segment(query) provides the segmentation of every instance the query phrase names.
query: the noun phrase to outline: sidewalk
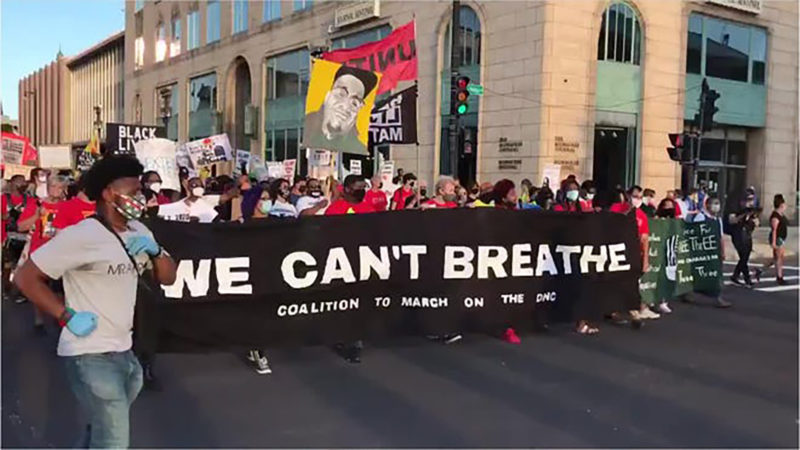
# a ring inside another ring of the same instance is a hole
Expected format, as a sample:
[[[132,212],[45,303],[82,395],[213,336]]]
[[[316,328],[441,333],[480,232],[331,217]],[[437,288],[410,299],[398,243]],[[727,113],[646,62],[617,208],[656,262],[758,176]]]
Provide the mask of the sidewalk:
[[[769,227],[758,227],[753,234],[753,251],[751,256],[751,260],[768,259],[772,258],[772,250],[768,242]],[[786,260],[792,260],[797,259],[798,253],[798,227],[795,226],[788,229],[788,236],[784,245],[786,257]],[[737,261],[738,257],[729,235],[724,235],[723,238],[725,249],[726,260],[731,261]]]

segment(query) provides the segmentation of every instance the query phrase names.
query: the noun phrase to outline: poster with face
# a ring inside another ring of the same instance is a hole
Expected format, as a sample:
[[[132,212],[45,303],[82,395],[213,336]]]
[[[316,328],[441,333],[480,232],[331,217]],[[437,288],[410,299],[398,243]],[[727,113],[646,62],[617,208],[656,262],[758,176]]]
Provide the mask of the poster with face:
[[[371,112],[373,107],[377,88],[381,75],[377,73],[362,70],[323,60],[314,60],[306,102],[306,112],[304,128],[304,146],[308,148],[321,149],[357,154],[367,155],[368,132]]]

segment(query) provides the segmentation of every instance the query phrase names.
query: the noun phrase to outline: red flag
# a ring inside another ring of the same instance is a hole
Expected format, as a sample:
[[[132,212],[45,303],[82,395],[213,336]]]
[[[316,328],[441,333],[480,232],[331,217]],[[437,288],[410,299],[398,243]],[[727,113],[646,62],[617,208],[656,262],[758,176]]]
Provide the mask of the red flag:
[[[396,29],[385,38],[379,41],[368,43],[353,49],[346,49],[323,53],[322,58],[323,59],[374,72],[379,72],[383,74],[377,93],[380,94],[392,90],[400,80],[417,80],[417,56],[415,38],[415,22],[413,21]]]

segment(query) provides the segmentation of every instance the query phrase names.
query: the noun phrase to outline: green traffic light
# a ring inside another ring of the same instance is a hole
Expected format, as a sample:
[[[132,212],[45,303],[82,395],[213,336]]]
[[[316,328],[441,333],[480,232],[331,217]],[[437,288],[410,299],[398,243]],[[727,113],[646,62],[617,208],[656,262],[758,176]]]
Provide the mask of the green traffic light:
[[[465,104],[459,104],[457,107],[457,113],[460,114],[464,114],[467,112],[468,108],[469,107]]]

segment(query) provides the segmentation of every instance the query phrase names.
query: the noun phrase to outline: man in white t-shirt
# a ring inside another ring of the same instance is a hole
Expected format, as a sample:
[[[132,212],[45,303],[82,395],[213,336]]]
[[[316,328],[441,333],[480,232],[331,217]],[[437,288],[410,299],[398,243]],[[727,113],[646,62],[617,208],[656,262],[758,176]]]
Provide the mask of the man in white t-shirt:
[[[90,199],[97,202],[97,215],[63,230],[36,252],[18,271],[15,281],[27,298],[42,311],[58,319],[63,328],[56,353],[63,358],[69,382],[90,423],[88,445],[92,448],[126,448],[129,443],[129,409],[142,387],[142,368],[131,350],[134,309],[136,301],[138,278],[146,269],[151,269],[157,282],[166,286],[175,282],[176,265],[170,256],[158,244],[149,230],[139,220],[146,207],[139,180],[143,167],[134,157],[105,157],[96,163],[85,176],[85,190]],[[49,287],[48,280],[63,278],[65,297],[64,303]]]
[[[328,206],[329,202],[324,196],[320,181],[312,178],[307,181],[306,188],[307,194],[300,198],[296,204],[296,208],[300,216],[309,216],[318,214]]]
[[[187,222],[196,221],[202,223],[210,223],[217,217],[218,213],[214,208],[209,201],[202,200],[205,192],[201,178],[195,177],[187,180],[188,196],[176,202],[159,206],[158,212],[158,216],[165,220],[174,221]]]

